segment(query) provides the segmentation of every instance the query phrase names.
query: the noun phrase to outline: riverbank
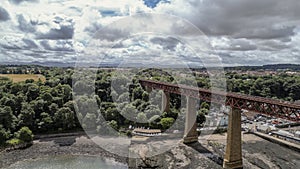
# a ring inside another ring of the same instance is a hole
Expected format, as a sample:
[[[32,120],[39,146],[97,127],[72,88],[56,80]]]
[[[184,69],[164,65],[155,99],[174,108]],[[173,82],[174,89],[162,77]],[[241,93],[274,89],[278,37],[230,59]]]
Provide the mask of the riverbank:
[[[32,146],[23,150],[15,150],[8,152],[0,152],[0,168],[5,168],[10,165],[20,161],[63,155],[74,155],[95,156],[104,158],[108,158],[120,163],[132,165],[132,164],[147,168],[155,166],[158,168],[176,168],[181,169],[190,168],[192,169],[197,168],[209,168],[222,169],[222,158],[224,154],[226,142],[226,134],[217,134],[202,136],[199,137],[199,142],[188,146],[181,143],[175,143],[171,140],[154,141],[151,148],[142,142],[131,143],[131,148],[142,158],[135,160],[130,159],[110,153],[97,145],[89,138],[85,136],[81,136],[76,134],[71,136],[68,134],[70,136],[48,137],[44,137],[38,140],[35,140]],[[300,165],[300,154],[297,152],[284,147],[261,138],[252,134],[242,134],[243,146],[243,161],[245,169],[261,168],[268,169],[278,169],[282,168],[289,169],[293,169]],[[110,138],[96,137],[95,139],[102,142],[101,146],[109,147],[116,144],[112,143],[114,140],[120,144],[120,148],[124,148],[127,143],[122,139],[119,140]],[[152,158],[145,157],[147,151],[155,149],[162,149],[162,145],[174,145],[173,148],[159,155]]]
[[[251,134],[242,134],[242,149],[244,169],[257,169],[261,168],[266,169],[294,169],[299,168],[300,164],[300,153],[298,152],[280,145],[269,141],[255,135]],[[227,135],[226,134],[216,134],[208,136],[205,136],[199,139],[199,141],[203,146],[207,148],[211,151],[222,156],[224,155]]]
[[[298,152],[300,153],[300,145],[298,144],[297,144],[287,141],[271,136],[270,135],[258,132],[252,132],[250,133],[258,136],[271,142],[278,144],[282,146],[284,146],[288,148]]]
[[[127,158],[116,155],[106,151],[85,136],[65,136],[67,137],[60,136],[62,137],[50,138],[45,138],[38,140],[33,141],[33,145],[25,149],[14,150],[12,151],[4,151],[0,153],[0,168],[5,168],[19,161],[23,161],[25,160],[42,158],[51,156],[64,155],[78,155],[95,156],[112,159],[117,162],[124,163],[122,164],[127,164]]]

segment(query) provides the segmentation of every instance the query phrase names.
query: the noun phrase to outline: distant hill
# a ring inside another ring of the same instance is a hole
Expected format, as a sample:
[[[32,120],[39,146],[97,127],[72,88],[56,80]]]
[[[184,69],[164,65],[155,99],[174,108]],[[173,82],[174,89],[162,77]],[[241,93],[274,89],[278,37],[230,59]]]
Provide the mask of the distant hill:
[[[255,66],[240,66],[226,67],[223,69],[228,70],[275,70],[287,70],[300,71],[300,64],[269,64],[271,65]],[[59,62],[0,62],[0,66],[5,66],[9,65],[10,66],[17,66],[28,65],[34,66],[55,67],[73,67],[77,64],[74,62],[69,63]],[[94,63],[94,65],[89,65],[92,67],[111,67],[109,68],[118,67],[120,63],[102,63],[98,65]],[[189,67],[194,70],[206,70],[206,68],[192,64],[189,65]],[[134,65],[134,64],[131,66],[136,67],[144,67],[139,64]],[[176,65],[174,65],[174,68],[176,68]],[[147,67],[146,64],[145,67]]]
[[[273,71],[280,70],[288,70],[299,71],[300,69],[300,64],[269,64],[271,65],[255,66],[244,66],[230,67],[226,67],[225,70],[275,70]]]
[[[266,69],[287,69],[296,70],[300,70],[300,65],[298,64],[278,64],[276,65],[263,65],[263,68]]]

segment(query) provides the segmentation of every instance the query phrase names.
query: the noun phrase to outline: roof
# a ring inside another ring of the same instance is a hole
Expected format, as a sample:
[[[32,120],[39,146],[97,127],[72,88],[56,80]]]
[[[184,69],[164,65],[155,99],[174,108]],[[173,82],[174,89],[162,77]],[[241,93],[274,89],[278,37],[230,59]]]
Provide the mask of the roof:
[[[137,128],[132,131],[134,132],[145,133],[149,134],[154,133],[161,133],[161,130],[159,129],[145,129]]]
[[[272,133],[284,136],[294,137],[292,136],[295,136],[291,133],[283,130],[279,130],[279,131],[276,132],[276,131]]]
[[[266,130],[270,129],[269,126],[258,126],[257,129],[262,130]]]

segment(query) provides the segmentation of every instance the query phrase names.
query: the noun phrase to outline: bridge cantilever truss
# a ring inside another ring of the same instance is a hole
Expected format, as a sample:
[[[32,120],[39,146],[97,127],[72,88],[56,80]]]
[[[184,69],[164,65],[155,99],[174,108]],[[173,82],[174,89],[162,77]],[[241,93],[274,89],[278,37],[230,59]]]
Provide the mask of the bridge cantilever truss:
[[[147,80],[140,80],[140,85],[150,87],[154,89],[158,89],[162,90],[166,92],[187,96],[195,98],[208,102],[220,104],[224,104],[233,108],[243,109],[267,115],[281,118],[293,121],[300,122],[300,105],[291,103],[283,102],[278,100],[260,97],[245,95],[234,93],[218,91],[212,91],[207,89],[185,86],[181,85],[179,86],[174,84],[168,83],[158,82]]]

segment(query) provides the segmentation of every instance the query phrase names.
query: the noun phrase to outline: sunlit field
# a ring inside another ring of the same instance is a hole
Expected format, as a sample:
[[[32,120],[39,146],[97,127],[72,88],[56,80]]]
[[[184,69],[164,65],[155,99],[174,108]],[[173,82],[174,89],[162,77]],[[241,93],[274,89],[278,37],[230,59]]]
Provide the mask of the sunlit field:
[[[46,79],[43,75],[39,74],[0,74],[0,77],[6,77],[10,79],[14,82],[22,82],[27,80],[28,79],[33,79],[34,81],[38,81],[39,79],[43,82],[47,81],[46,80]]]

